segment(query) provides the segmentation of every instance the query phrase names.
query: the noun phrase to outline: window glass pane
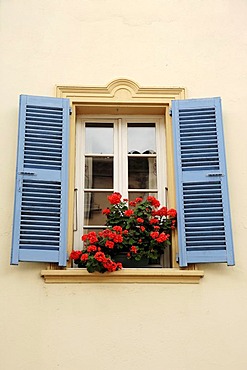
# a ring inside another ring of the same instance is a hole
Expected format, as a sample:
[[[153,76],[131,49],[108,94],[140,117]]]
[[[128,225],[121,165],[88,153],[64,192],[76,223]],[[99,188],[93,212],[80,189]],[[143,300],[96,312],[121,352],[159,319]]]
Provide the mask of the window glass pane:
[[[128,153],[145,154],[151,154],[156,153],[155,130],[155,124],[153,123],[128,123]]]
[[[106,154],[112,154],[113,152],[113,124],[111,123],[107,124],[109,123],[86,123],[85,134],[85,152],[87,153]]]
[[[92,228],[84,228],[83,231],[83,235],[86,234],[88,234],[90,232],[96,232],[97,234],[105,229],[98,227],[94,227]]]
[[[106,216],[102,214],[102,210],[110,206],[108,199],[106,198],[113,193],[111,192],[85,192],[84,197],[84,226],[93,225],[97,226],[98,225],[105,225],[106,220]]]
[[[113,157],[85,157],[85,188],[88,189],[94,188],[103,189],[113,189]]]
[[[157,183],[156,162],[156,158],[130,157],[128,159],[128,188],[133,189],[157,189]]]

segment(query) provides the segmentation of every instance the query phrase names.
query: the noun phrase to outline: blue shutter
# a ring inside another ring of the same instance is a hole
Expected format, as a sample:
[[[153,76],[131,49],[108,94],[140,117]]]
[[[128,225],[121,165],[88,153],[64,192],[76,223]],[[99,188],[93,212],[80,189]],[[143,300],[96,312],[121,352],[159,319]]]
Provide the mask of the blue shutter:
[[[69,99],[64,99],[30,96],[20,95],[19,129],[15,198],[13,233],[12,244],[11,264],[16,264],[20,261],[55,262],[62,266],[66,266],[67,252],[67,221],[68,165],[69,121]]]
[[[180,266],[185,266],[189,263],[226,262],[230,265],[234,265],[234,259],[227,180],[223,134],[221,104],[220,98],[213,98],[209,99],[198,99],[173,101],[172,108],[172,113],[174,144],[176,188],[178,219],[179,261]]]

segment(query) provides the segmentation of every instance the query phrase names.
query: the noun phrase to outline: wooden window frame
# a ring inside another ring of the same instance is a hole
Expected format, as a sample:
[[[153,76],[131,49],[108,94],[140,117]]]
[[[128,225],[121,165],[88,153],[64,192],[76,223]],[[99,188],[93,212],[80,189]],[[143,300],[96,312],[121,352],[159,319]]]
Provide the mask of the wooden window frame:
[[[93,153],[89,154],[85,152],[85,125],[91,122],[100,124],[109,123],[113,124],[113,140],[114,144],[113,153],[109,154],[114,158],[113,183],[111,190],[101,189],[100,192],[106,192],[105,201],[107,193],[115,191],[120,192],[123,198],[129,198],[129,192],[133,191],[136,192],[136,189],[128,189],[128,179],[127,175],[128,171],[127,139],[127,131],[128,123],[137,123],[141,125],[143,123],[150,123],[154,124],[155,134],[155,140],[156,150],[155,154],[148,154],[156,158],[157,184],[156,188],[152,190],[143,189],[139,189],[140,192],[149,192],[156,195],[163,206],[166,204],[166,190],[167,186],[166,165],[167,161],[166,156],[166,148],[164,144],[166,141],[164,117],[160,115],[148,115],[144,116],[138,115],[131,116],[121,115],[114,116],[110,115],[105,116],[103,115],[77,115],[76,144],[75,178],[76,198],[74,230],[74,249],[82,249],[83,245],[81,239],[83,228],[87,229],[87,226],[83,223],[84,215],[83,209],[85,189],[83,173],[81,172],[85,167],[85,157],[96,156],[101,155],[105,156],[108,154],[98,154]],[[88,229],[93,227],[92,225],[88,225]],[[102,221],[106,219],[103,215]],[[93,193],[96,189],[91,189]],[[101,227],[103,227],[104,223],[103,221]],[[96,227],[100,227],[97,223]]]
[[[105,87],[96,87],[65,86],[59,85],[56,88],[56,98],[69,98],[71,107],[70,134],[69,165],[69,189],[68,200],[69,204],[68,217],[68,253],[72,251],[73,239],[74,209],[74,190],[75,168],[76,116],[79,114],[121,114],[129,115],[136,114],[142,114],[163,115],[166,123],[166,143],[167,153],[173,153],[172,125],[171,118],[169,114],[172,100],[180,100],[185,98],[185,88],[171,88],[141,87],[136,83],[128,79],[116,79],[110,83]],[[200,279],[204,275],[203,271],[196,270],[196,266],[192,265],[186,269],[180,269],[176,261],[177,247],[177,236],[175,232],[173,236],[172,261],[172,268],[166,269],[157,269],[150,271],[152,269],[126,269],[108,274],[90,274],[83,269],[71,269],[69,264],[66,269],[60,269],[56,266],[51,264],[48,269],[41,272],[46,282],[68,283],[75,282],[118,282],[165,283],[169,282],[176,283],[198,283]],[[174,169],[173,155],[168,155],[167,160],[168,206],[176,209]]]

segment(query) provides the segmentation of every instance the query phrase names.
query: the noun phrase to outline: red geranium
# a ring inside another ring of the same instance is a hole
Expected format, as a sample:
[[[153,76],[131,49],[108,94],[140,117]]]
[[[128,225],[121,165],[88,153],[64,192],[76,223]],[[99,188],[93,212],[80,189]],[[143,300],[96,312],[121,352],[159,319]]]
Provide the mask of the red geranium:
[[[79,259],[82,253],[81,251],[72,251],[70,255],[71,259],[75,260]]]
[[[138,250],[136,246],[131,246],[130,251],[131,252],[136,254]]]
[[[155,239],[159,237],[159,232],[155,231],[153,232],[151,232],[150,235],[152,239]]]
[[[139,223],[143,223],[144,221],[144,219],[139,217],[138,219],[137,217],[137,222]]]
[[[88,253],[93,252],[97,251],[97,247],[94,245],[89,245],[87,248],[87,252],[90,252]]]
[[[171,209],[167,211],[167,215],[173,218],[175,218],[177,214],[176,210],[175,209]]]
[[[170,235],[176,224],[176,210],[172,209],[168,210],[165,206],[160,208],[160,202],[153,196],[148,196],[146,201],[139,197],[129,203],[129,209],[127,199],[122,200],[121,193],[116,192],[107,197],[111,205],[104,209],[102,213],[106,216],[106,228],[98,232],[92,231],[82,236],[82,241],[84,246],[82,251],[73,251],[70,256],[79,267],[85,267],[89,273],[97,271],[102,273],[107,271],[112,272],[120,269],[122,266],[118,261],[118,257],[119,253],[123,252],[127,253],[128,258],[138,261],[143,257],[151,259],[158,259],[165,249],[171,244],[170,240]]]
[[[147,201],[151,203],[151,205],[155,207],[156,208],[158,208],[160,206],[160,202],[153,196],[148,196],[147,199]]]
[[[112,195],[108,196],[108,199],[110,203],[114,205],[115,204],[119,204],[121,200],[121,194],[117,192],[114,192]]]
[[[125,216],[130,217],[132,214],[133,216],[134,211],[132,210],[126,210],[124,213]]]
[[[111,212],[109,208],[107,208],[103,210],[102,213],[102,214],[109,215]]]
[[[165,241],[169,238],[169,234],[161,233],[160,233],[158,237],[156,239],[157,242],[161,243]]]
[[[150,219],[150,224],[155,224],[159,223],[159,220],[155,218],[151,218],[153,219]]]
[[[113,241],[116,243],[122,243],[123,241],[123,237],[120,235],[119,234],[115,234],[113,237]]]
[[[114,230],[117,232],[122,233],[122,227],[120,226],[114,226],[113,229]]]
[[[80,259],[82,260],[80,261],[87,261],[88,259],[88,254],[84,253],[85,254],[82,254]]]
[[[114,248],[114,242],[113,242],[109,240],[107,240],[105,244],[105,246],[111,249]]]
[[[97,235],[96,232],[89,232],[89,233],[82,236],[82,241],[86,242],[84,241],[89,240],[90,244],[92,244],[98,241]]]
[[[131,201],[130,200],[129,205],[135,207],[136,206],[136,202],[135,201]]]
[[[143,198],[139,197],[138,196],[135,200],[136,203],[139,203],[143,201]]]
[[[97,261],[102,262],[106,261],[106,257],[104,253],[102,252],[96,252],[94,256],[94,257]]]
[[[160,208],[160,209],[156,211],[156,215],[163,217],[161,216],[167,216],[167,207],[164,207]]]

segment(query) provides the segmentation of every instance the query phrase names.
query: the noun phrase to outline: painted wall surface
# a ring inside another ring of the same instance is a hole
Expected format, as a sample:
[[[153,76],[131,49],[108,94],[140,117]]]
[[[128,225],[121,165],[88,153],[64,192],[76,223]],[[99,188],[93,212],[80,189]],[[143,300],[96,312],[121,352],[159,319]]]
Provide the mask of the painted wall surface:
[[[0,153],[1,157],[0,226],[0,367],[4,370],[78,369],[97,370],[113,369],[144,370],[216,370],[247,369],[246,343],[247,339],[247,195],[246,97],[247,75],[247,4],[246,0],[155,0],[151,1],[137,0],[2,0],[0,4],[1,86]],[[18,267],[9,265],[13,209],[18,113],[18,94],[26,94],[55,96],[55,85],[107,85],[111,80],[122,77],[132,79],[142,86],[177,86],[186,88],[188,98],[222,96],[231,206],[235,246],[236,266],[214,265],[198,266],[206,272],[199,285],[188,285],[98,284],[46,285],[39,275],[45,264],[21,263]]]

